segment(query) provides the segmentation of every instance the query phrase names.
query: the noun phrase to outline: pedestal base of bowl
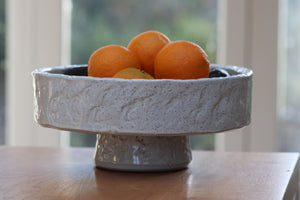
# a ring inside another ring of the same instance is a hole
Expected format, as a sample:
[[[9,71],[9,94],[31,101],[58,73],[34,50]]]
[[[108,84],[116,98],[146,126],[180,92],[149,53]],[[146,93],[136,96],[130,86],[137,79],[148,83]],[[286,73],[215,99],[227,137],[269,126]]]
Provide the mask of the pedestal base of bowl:
[[[182,169],[186,168],[192,159],[191,150],[188,136],[138,136],[124,135],[102,134],[98,134],[94,158],[97,167],[111,170],[126,171],[169,171]]]

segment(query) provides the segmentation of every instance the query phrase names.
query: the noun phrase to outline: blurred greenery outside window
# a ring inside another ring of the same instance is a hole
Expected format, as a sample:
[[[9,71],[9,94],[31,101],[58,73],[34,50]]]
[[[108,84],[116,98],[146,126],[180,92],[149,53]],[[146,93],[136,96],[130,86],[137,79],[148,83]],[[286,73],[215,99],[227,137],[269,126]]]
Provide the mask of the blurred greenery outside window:
[[[111,44],[116,44],[126,46],[132,38],[143,31],[152,30],[156,30],[161,32],[168,36],[170,40],[187,40],[195,43],[199,45],[205,50],[209,57],[210,63],[215,63],[216,59],[217,7],[217,0],[197,0],[183,1],[179,0],[171,1],[162,1],[156,0],[152,1],[140,0],[131,0],[125,1],[115,0],[107,1],[85,0],[73,0],[72,18],[71,47],[71,64],[86,64],[93,51],[103,46]],[[214,150],[214,134],[208,135],[201,135],[191,136],[191,145],[193,149],[197,149]],[[73,132],[70,137],[70,146],[95,146],[96,134],[78,133]]]
[[[5,62],[5,0],[0,0],[0,145],[6,144],[5,143],[5,64],[4,66]]]
[[[281,59],[279,74],[279,80],[281,81],[279,85],[281,105],[279,112],[277,128],[278,133],[279,149],[281,151],[295,151],[300,152],[300,147],[299,143],[300,137],[299,133],[300,125],[300,78],[300,62],[299,58],[300,52],[300,0],[289,0],[284,2],[284,4],[281,19],[283,21],[281,29],[281,47],[279,50],[279,55]]]

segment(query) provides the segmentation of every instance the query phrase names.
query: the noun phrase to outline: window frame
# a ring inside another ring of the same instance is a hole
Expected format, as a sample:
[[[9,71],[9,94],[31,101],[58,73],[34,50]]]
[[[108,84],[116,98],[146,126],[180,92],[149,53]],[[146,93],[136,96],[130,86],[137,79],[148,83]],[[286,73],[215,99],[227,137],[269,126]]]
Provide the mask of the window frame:
[[[218,135],[216,139],[216,149],[230,151],[277,151],[276,123],[277,91],[278,50],[279,14],[279,6],[280,0],[254,0],[250,1],[246,0],[221,0],[219,6],[219,37],[217,61],[221,64],[238,65],[252,69],[254,73],[253,77],[251,123],[248,127]]]
[[[33,114],[33,89],[31,72],[36,68],[61,65],[69,63],[70,47],[66,46],[69,44],[68,33],[70,25],[68,21],[68,10],[66,7],[69,0],[50,0],[46,1],[32,0],[21,1],[17,0],[9,0],[6,4],[7,33],[6,82],[7,80],[6,99],[7,104],[6,115],[6,145],[13,145],[38,146],[60,146],[63,140],[57,130],[41,127],[34,121]]]

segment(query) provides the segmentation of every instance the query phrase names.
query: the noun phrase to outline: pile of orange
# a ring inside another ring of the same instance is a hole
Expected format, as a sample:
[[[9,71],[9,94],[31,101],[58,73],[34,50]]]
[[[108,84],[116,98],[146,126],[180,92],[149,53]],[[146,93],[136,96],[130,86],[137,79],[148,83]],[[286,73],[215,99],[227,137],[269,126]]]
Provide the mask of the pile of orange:
[[[170,41],[167,36],[157,31],[146,31],[135,36],[128,44],[127,48],[119,45],[107,45],[96,50],[90,57],[88,64],[88,76],[104,78],[105,77],[115,78],[134,79],[191,79],[208,78],[210,70],[208,57],[202,48],[197,44],[187,41]]]

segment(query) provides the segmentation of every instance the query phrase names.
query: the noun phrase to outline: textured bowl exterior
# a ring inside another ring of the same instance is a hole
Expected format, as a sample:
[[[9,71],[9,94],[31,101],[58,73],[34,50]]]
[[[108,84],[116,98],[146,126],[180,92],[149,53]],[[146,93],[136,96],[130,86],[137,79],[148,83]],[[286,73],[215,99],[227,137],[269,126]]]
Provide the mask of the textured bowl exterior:
[[[97,78],[85,76],[66,75],[65,72],[73,69],[87,67],[83,65],[71,65],[58,67],[37,69],[33,71],[34,99],[34,117],[37,123],[43,126],[57,129],[95,133],[101,133],[133,135],[185,135],[211,133],[219,132],[243,127],[250,123],[251,105],[252,71],[244,67],[212,65],[210,66],[227,70],[232,75],[228,77],[208,78],[193,80],[176,80],[166,79],[144,80],[140,79],[132,80],[105,78]]]

